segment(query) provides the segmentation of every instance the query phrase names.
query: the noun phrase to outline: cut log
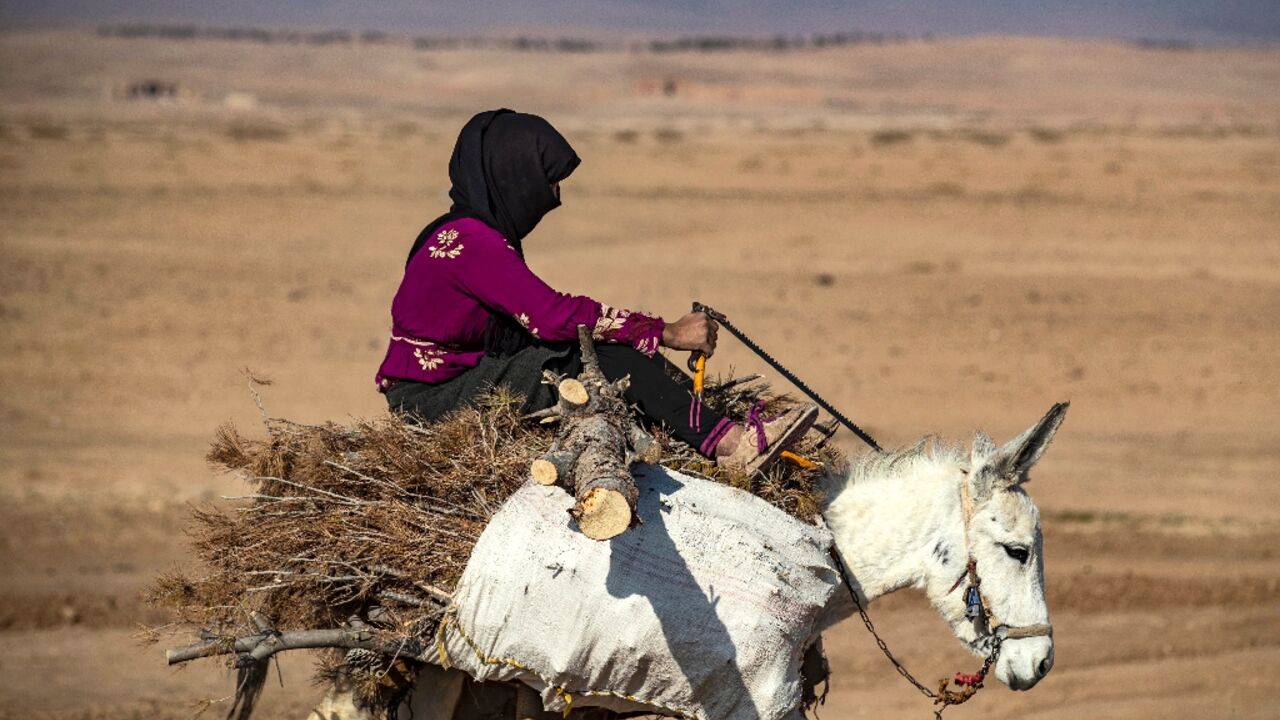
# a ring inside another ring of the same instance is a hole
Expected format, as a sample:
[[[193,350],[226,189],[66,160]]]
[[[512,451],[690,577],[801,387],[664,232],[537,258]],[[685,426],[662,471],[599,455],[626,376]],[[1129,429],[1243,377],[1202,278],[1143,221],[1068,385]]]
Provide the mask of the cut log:
[[[535,482],[541,485],[553,485],[561,474],[560,469],[550,460],[543,458],[537,458],[531,464],[531,475]]]
[[[558,385],[558,391],[561,403],[571,408],[581,408],[586,406],[590,400],[590,396],[586,388],[582,382],[576,379],[568,378],[561,381]]]
[[[628,432],[628,441],[634,453],[635,461],[651,464],[656,463],[661,459],[661,446],[652,436],[637,425],[632,425]]]
[[[572,511],[584,535],[597,540],[605,540],[619,535],[631,526],[633,515],[633,501],[629,501],[626,495],[618,490],[596,487],[581,495],[578,503]]]
[[[563,446],[577,450],[578,456],[573,468],[572,486],[577,502],[572,512],[584,534],[594,539],[601,540],[616,536],[630,526],[638,495],[629,469],[625,428],[618,427],[617,418],[597,413],[572,423],[562,442]]]
[[[590,334],[585,326],[579,326],[579,339],[582,350],[582,370],[577,378],[547,377],[556,384],[559,398],[555,408],[532,415],[542,421],[555,420],[561,424],[552,450],[532,462],[530,470],[534,481],[544,485],[559,484],[574,493],[576,502],[571,514],[584,534],[596,540],[610,539],[625,531],[633,522],[637,496],[629,465],[634,461],[657,462],[661,447],[634,420],[623,396],[630,386],[628,377],[611,383],[603,376]]]
[[[534,460],[531,465],[531,473],[534,481],[542,485],[552,485],[562,478],[568,478],[572,476],[573,466],[577,458],[577,454],[566,450],[553,450]]]

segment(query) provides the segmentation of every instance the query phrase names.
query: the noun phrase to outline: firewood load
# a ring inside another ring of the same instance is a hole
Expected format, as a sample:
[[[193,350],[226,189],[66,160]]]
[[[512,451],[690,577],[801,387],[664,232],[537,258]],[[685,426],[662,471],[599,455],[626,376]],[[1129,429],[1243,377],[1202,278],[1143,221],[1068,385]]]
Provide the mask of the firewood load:
[[[651,434],[639,425],[624,400],[628,379],[610,382],[602,375],[591,340],[582,333],[583,367],[579,377],[546,376],[559,392],[556,406],[527,417],[519,413],[525,399],[499,388],[436,422],[418,425],[393,415],[350,423],[301,424],[268,416],[258,391],[266,382],[250,377],[251,394],[262,412],[267,437],[251,440],[229,424],[220,428],[207,458],[213,465],[241,474],[250,488],[245,494],[197,509],[189,533],[198,565],[160,576],[150,590],[151,601],[173,609],[175,622],[154,636],[189,630],[199,642],[169,651],[170,664],[223,655],[242,673],[237,685],[238,717],[248,717],[272,654],[297,649],[321,649],[322,676],[354,676],[360,702],[379,708],[389,702],[385,680],[423,663],[454,665],[477,677],[484,673],[470,642],[496,633],[528,656],[546,636],[511,620],[524,611],[511,605],[503,624],[476,612],[503,609],[465,594],[463,575],[475,575],[470,590],[482,594],[500,578],[522,578],[491,554],[477,562],[476,549],[481,537],[517,534],[553,559],[526,557],[516,565],[548,576],[523,578],[538,586],[537,599],[573,597],[619,615],[597,617],[597,628],[618,627],[622,616],[649,618],[632,629],[652,639],[664,637],[643,590],[625,607],[617,605],[618,582],[644,589],[654,573],[645,556],[669,568],[683,563],[710,579],[724,561],[736,568],[754,568],[767,555],[770,572],[742,578],[742,587],[752,587],[749,607],[768,606],[781,591],[816,609],[827,582],[778,590],[775,579],[803,577],[810,571],[774,573],[797,561],[795,540],[809,532],[820,500],[819,471],[780,464],[765,477],[739,477],[656,430]],[[742,415],[763,399],[771,412],[784,411],[791,400],[772,394],[756,375],[707,384],[707,405],[730,416]],[[750,641],[787,667],[753,661],[747,685],[779,688],[793,681],[790,650],[811,630],[811,616],[769,642]],[[573,660],[567,667],[540,663],[561,688],[623,688],[626,678],[600,675],[601,667]],[[710,510],[726,514],[720,540],[742,537],[734,548],[766,548],[765,555],[726,560],[723,548],[705,544]],[[745,610],[728,626],[735,642],[717,644],[694,664],[720,668],[737,643],[737,633],[759,625]],[[812,444],[800,450],[829,465],[842,462],[837,450]],[[652,700],[675,699],[680,689],[653,676]],[[700,598],[718,595],[723,576],[678,605],[696,609]],[[589,559],[595,569],[585,575],[559,571],[572,558]],[[685,576],[664,591],[672,600],[695,588]],[[630,667],[625,646],[612,647],[614,672]],[[515,556],[519,547],[496,539],[488,545]],[[757,540],[787,527],[788,542]],[[351,657],[363,657],[373,670],[356,672]],[[657,644],[640,654],[662,659],[664,650]],[[766,668],[770,674],[784,685],[758,682]],[[736,487],[757,503],[740,506]],[[706,618],[695,614],[688,623],[707,629]],[[566,627],[560,645],[579,636]],[[491,527],[500,512],[506,529]],[[687,505],[702,516],[676,512]],[[675,471],[700,473],[702,481]]]
[[[531,477],[541,485],[559,484],[574,494],[577,502],[570,512],[585,535],[596,540],[607,540],[624,532],[634,521],[637,496],[630,466],[636,462],[655,463],[660,459],[661,448],[651,435],[639,426],[623,398],[629,386],[629,378],[625,377],[611,383],[603,376],[589,332],[585,326],[578,326],[583,368],[578,378],[567,378],[547,371],[546,381],[557,386],[559,398],[557,405],[530,416],[545,423],[558,422],[560,427],[550,450],[531,463]]]

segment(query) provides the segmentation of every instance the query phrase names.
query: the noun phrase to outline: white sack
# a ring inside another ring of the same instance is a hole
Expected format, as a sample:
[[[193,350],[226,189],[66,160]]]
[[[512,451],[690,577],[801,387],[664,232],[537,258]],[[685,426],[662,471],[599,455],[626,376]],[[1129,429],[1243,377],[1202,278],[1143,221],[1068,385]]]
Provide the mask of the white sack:
[[[817,637],[819,616],[840,582],[829,553],[832,539],[828,530],[796,520],[753,495],[707,480],[689,477],[657,466],[637,466],[638,515],[644,523],[607,542],[596,542],[582,535],[567,513],[574,499],[562,489],[529,484],[513,495],[493,518],[477,544],[455,594],[456,610],[440,634],[449,662],[481,680],[522,680],[539,691],[548,710],[597,704],[618,710],[655,710],[714,720],[797,719],[802,691],[799,668],[804,649]]]

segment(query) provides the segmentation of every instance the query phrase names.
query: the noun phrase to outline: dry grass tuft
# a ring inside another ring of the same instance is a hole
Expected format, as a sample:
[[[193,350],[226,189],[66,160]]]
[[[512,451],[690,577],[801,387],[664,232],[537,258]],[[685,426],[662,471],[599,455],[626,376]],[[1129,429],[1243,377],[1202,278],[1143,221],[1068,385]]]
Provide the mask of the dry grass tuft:
[[[343,426],[331,423],[313,426],[270,419],[266,439],[249,441],[230,425],[219,428],[207,458],[215,465],[244,473],[253,490],[230,506],[197,508],[190,534],[203,574],[174,573],[160,577],[152,587],[152,599],[176,609],[180,621],[224,635],[251,629],[249,612],[260,611],[281,630],[334,627],[371,606],[380,605],[409,619],[430,615],[460,576],[476,540],[494,511],[525,480],[530,459],[548,448],[551,434],[520,422],[520,397],[496,391],[475,407],[460,410],[443,422],[421,427],[390,417]]]
[[[686,473],[700,475],[754,494],[793,516],[809,522],[816,520],[820,512],[823,496],[819,482],[827,468],[842,469],[847,461],[835,446],[820,446],[821,439],[816,432],[811,432],[791,450],[819,464],[819,469],[805,469],[784,461],[777,462],[765,477],[750,477],[738,472],[722,468],[698,454],[693,448],[658,432],[664,448],[662,465]],[[704,396],[706,405],[731,418],[744,418],[758,401],[764,401],[764,416],[779,414],[799,403],[786,394],[773,394],[768,384],[758,380],[728,377],[708,379]]]

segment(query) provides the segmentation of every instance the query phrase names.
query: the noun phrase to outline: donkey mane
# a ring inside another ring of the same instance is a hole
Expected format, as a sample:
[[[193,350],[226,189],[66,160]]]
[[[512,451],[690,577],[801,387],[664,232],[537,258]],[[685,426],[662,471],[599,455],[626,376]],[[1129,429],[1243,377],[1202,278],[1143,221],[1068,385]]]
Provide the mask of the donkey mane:
[[[890,478],[911,479],[929,475],[923,471],[928,466],[936,467],[948,465],[961,470],[968,470],[969,457],[962,445],[950,442],[929,434],[912,444],[880,453],[870,452],[856,457],[850,461],[845,485],[850,486],[863,482]]]

